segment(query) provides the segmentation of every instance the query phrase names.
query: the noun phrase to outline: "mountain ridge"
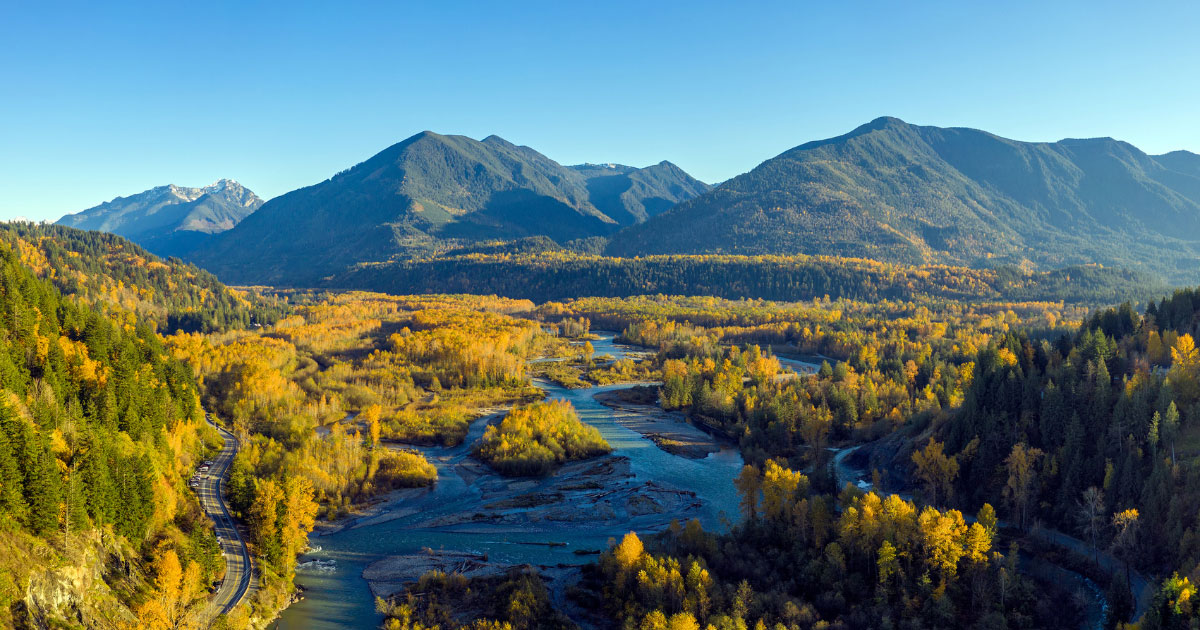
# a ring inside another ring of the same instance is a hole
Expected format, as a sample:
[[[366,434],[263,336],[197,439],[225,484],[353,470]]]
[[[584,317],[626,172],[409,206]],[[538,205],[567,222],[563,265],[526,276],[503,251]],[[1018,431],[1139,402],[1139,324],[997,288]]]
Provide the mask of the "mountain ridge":
[[[235,180],[222,178],[205,187],[187,187],[170,184],[159,186],[128,196],[120,196],[77,213],[65,215],[55,223],[81,229],[110,232],[127,238],[160,255],[179,256],[215,234],[231,229],[261,206],[264,201]]]
[[[463,243],[545,236],[560,243],[611,234],[623,226],[641,220],[708,188],[676,167],[657,165],[623,174],[629,184],[612,194],[595,196],[588,183],[594,178],[557,162],[529,147],[517,145],[493,134],[479,141],[465,136],[422,131],[321,182],[285,194],[271,200],[241,224],[194,251],[190,258],[232,282],[275,283],[310,282],[360,262],[431,253]]]
[[[606,253],[622,256],[660,254],[831,254],[914,264],[1016,265],[1047,268],[1093,263],[1128,266],[1174,280],[1199,277],[1191,269],[1200,257],[1200,156],[1183,152],[1158,160],[1126,142],[1108,138],[1066,139],[1051,143],[1019,142],[977,129],[912,125],[894,117],[880,117],[840,136],[800,144],[707,192],[613,236]],[[1167,250],[1165,258],[1147,250]]]

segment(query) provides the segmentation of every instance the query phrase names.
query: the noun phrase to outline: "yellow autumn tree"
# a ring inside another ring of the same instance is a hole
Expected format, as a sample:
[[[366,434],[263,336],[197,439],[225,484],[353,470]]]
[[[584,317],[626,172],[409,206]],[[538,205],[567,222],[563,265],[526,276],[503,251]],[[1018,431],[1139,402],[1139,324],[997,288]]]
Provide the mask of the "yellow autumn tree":
[[[644,552],[644,546],[635,532],[628,532],[614,550],[614,556],[617,561],[619,567],[623,570],[627,570],[633,567],[641,557]]]
[[[371,446],[378,446],[381,432],[380,421],[382,410],[381,406],[377,404],[371,404],[361,410],[360,417],[367,427]]]
[[[926,507],[921,513],[918,519],[925,562],[928,567],[939,575],[943,587],[956,575],[958,561],[965,553],[962,542],[968,530],[961,513],[955,509],[943,513],[932,507]]]
[[[1193,338],[1190,334],[1181,334],[1171,349],[1172,365],[1169,375],[1170,383],[1177,393],[1178,399],[1184,401],[1196,401],[1200,396],[1200,355]]]
[[[916,474],[925,484],[931,503],[937,506],[939,499],[947,501],[951,498],[954,480],[958,477],[959,465],[955,456],[945,456],[943,443],[930,438],[925,448],[914,452],[911,458],[916,468]]]
[[[639,626],[639,630],[668,630],[668,618],[662,611],[656,609],[646,614]]]
[[[762,510],[764,518],[771,519],[782,518],[791,514],[797,500],[808,493],[808,478],[800,472],[791,470],[779,465],[775,460],[769,460],[765,463],[761,481],[762,503]]]
[[[294,567],[296,555],[301,552],[306,544],[308,534],[312,531],[319,506],[314,500],[312,485],[306,477],[294,476],[285,480],[284,495],[284,506],[280,527],[283,566],[286,573],[290,573]]]
[[[202,601],[199,596],[201,591],[201,569],[195,562],[189,562],[186,568],[182,566],[176,552],[172,549],[160,550],[153,564],[154,574],[154,589],[149,598],[136,609],[137,623],[129,627],[150,630],[184,630],[198,627],[197,615]]]
[[[699,625],[693,615],[687,612],[680,612],[671,615],[667,623],[667,630],[699,630]]]

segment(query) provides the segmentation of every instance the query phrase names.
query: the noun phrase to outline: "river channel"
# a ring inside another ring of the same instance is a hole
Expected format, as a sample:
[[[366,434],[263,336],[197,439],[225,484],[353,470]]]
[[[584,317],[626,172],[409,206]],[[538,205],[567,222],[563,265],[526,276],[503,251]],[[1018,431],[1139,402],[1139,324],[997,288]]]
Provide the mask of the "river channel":
[[[686,497],[681,501],[662,503],[668,508],[622,511],[573,519],[552,517],[527,521],[474,521],[464,517],[495,506],[496,497],[550,493],[556,489],[554,477],[543,480],[504,480],[497,476],[464,474],[465,469],[479,470],[468,458],[470,445],[480,437],[493,416],[477,419],[460,447],[419,447],[438,470],[438,482],[433,489],[398,503],[389,514],[364,518],[344,530],[310,539],[314,551],[302,557],[296,581],[305,591],[304,599],[287,608],[273,627],[284,629],[374,628],[383,620],[374,610],[373,596],[362,572],[368,565],[387,556],[416,553],[424,549],[467,552],[487,556],[490,562],[539,565],[582,564],[594,561],[594,556],[579,556],[576,551],[604,549],[608,540],[630,531],[659,532],[673,519],[698,518],[707,530],[725,530],[729,520],[738,519],[738,501],[733,481],[743,463],[738,451],[726,447],[701,459],[691,459],[667,453],[641,434],[618,424],[613,410],[595,401],[595,394],[633,386],[619,385],[570,390],[545,381],[534,381],[552,399],[571,400],[583,421],[597,428],[614,450],[611,461],[620,463],[621,483],[636,498],[670,495]],[[597,333],[601,338],[592,342],[596,356],[609,355],[619,359],[639,350],[613,342],[614,333]]]

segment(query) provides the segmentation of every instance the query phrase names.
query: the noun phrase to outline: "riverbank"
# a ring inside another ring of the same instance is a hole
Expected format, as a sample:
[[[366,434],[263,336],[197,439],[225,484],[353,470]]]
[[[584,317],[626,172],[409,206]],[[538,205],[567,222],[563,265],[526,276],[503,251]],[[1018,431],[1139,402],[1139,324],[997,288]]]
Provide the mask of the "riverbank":
[[[460,575],[467,578],[488,577],[503,575],[512,565],[489,562],[486,555],[458,551],[428,550],[424,552],[389,556],[370,564],[364,569],[362,576],[368,583],[372,593],[376,597],[387,598],[404,590],[409,586],[417,582],[422,575],[431,571]]]
[[[350,513],[331,521],[317,521],[309,538],[317,538],[334,534],[349,529],[374,525],[411,514],[412,510],[399,510],[401,505],[433,492],[433,487],[421,487],[419,488],[404,488],[391,491],[373,498],[369,503],[354,508]]]
[[[721,450],[725,445],[719,439],[688,422],[683,414],[661,410],[652,398],[648,402],[644,393],[635,388],[599,392],[594,396],[595,400],[614,411],[613,419],[617,424],[637,432],[650,440],[659,448],[671,454],[692,459],[703,459]]]
[[[424,550],[418,553],[392,555],[372,563],[362,572],[373,595],[386,600],[402,599],[411,593],[419,602],[424,593],[419,592],[422,576],[435,572],[461,579],[468,588],[459,592],[451,613],[465,625],[485,613],[484,606],[479,606],[480,600],[495,600],[493,591],[499,585],[518,576],[535,576],[545,587],[549,602],[555,612],[562,615],[582,629],[597,628],[596,611],[585,608],[571,598],[571,592],[579,586],[583,575],[580,565],[545,565],[515,564],[490,561],[487,556],[468,552]],[[448,593],[453,599],[456,593]]]

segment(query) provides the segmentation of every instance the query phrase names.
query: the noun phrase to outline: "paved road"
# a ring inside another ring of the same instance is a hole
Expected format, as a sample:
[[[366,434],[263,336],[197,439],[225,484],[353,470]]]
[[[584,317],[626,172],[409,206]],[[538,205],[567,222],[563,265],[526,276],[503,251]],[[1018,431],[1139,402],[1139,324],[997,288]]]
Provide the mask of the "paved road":
[[[246,544],[234,523],[222,494],[222,481],[237,452],[238,442],[234,435],[214,424],[224,441],[222,449],[197,491],[202,507],[214,523],[214,529],[226,561],[226,573],[221,585],[210,602],[205,617],[211,620],[232,610],[246,595],[250,589],[253,571],[251,560]]]

